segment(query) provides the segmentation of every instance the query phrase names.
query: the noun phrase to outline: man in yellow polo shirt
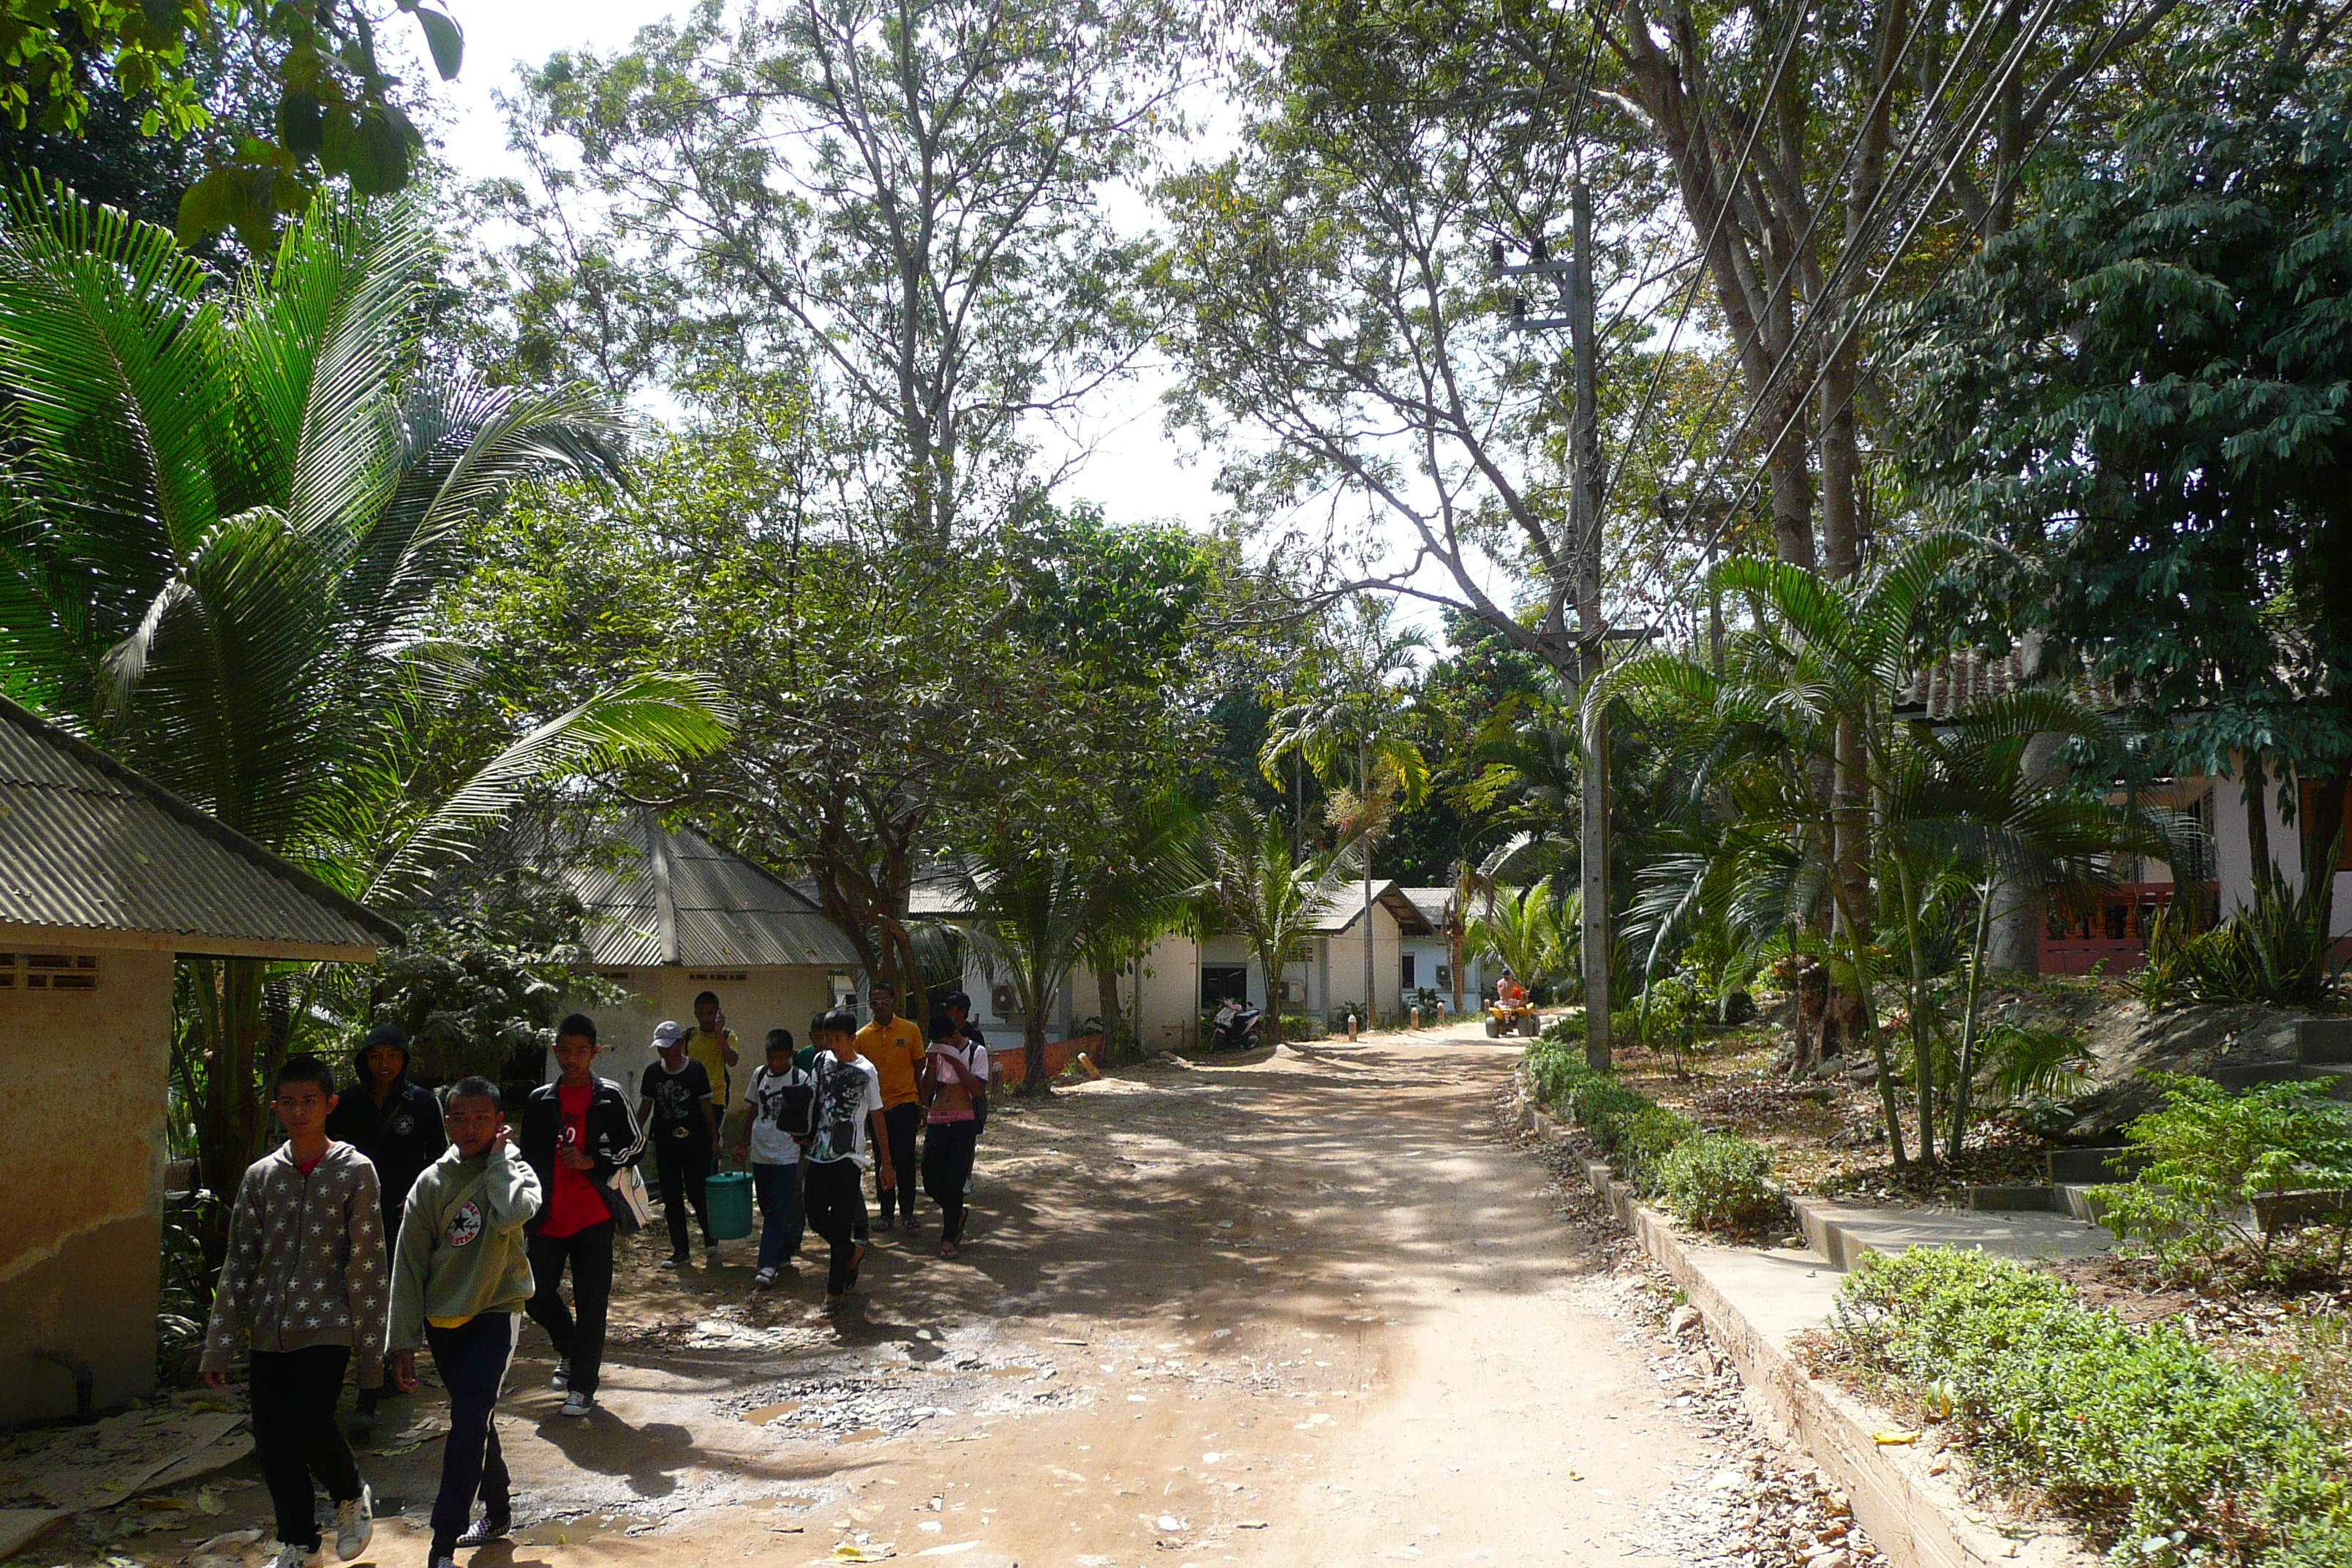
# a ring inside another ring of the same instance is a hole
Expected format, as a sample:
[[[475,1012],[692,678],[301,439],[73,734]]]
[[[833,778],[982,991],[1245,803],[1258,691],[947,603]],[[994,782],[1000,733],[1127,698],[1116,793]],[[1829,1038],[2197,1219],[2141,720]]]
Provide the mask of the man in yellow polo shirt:
[[[919,1163],[915,1146],[923,1114],[916,1085],[927,1048],[924,1034],[913,1022],[897,1016],[898,994],[894,984],[879,980],[869,986],[868,1004],[873,1019],[856,1035],[856,1050],[875,1068],[883,1101],[890,1157],[888,1163],[877,1163],[878,1228],[887,1231],[892,1226],[895,1195],[900,1230],[910,1235],[918,1229],[914,1207]],[[886,1172],[896,1176],[896,1186],[882,1186]]]
[[[739,1065],[740,1058],[735,1034],[728,1026],[716,993],[705,989],[693,1001],[697,1027],[688,1040],[688,1057],[703,1064],[722,1117],[733,1107],[735,1091],[730,1070]]]

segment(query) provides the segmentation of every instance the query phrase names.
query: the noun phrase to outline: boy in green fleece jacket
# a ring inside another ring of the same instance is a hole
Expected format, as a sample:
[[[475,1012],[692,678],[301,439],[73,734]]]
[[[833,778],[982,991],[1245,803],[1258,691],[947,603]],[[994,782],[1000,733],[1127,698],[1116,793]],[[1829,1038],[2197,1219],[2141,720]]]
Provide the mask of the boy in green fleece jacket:
[[[481,1077],[467,1077],[451,1089],[444,1119],[452,1145],[416,1182],[406,1201],[394,1258],[388,1335],[391,1378],[404,1392],[415,1390],[415,1351],[428,1343],[452,1405],[439,1489],[431,1518],[430,1568],[453,1568],[457,1547],[481,1545],[507,1534],[511,1523],[510,1481],[494,1429],[494,1408],[512,1355],[522,1309],[534,1290],[524,1227],[539,1209],[542,1195],[535,1171],[510,1148],[497,1085]],[[485,1506],[481,1521],[470,1521],[477,1495]]]

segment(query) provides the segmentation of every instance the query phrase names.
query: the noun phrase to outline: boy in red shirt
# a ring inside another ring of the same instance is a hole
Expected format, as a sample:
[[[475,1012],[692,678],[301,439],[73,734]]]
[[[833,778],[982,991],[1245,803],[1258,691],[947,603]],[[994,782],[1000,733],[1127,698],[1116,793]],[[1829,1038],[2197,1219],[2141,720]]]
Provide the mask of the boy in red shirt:
[[[560,1076],[533,1091],[524,1109],[517,1146],[538,1177],[546,1204],[530,1227],[529,1257],[536,1286],[526,1310],[548,1333],[559,1356],[551,1386],[567,1394],[561,1414],[583,1418],[594,1409],[612,1283],[616,1204],[608,1185],[620,1170],[637,1162],[646,1143],[636,1116],[619,1085],[592,1073],[599,1049],[593,1020],[575,1013],[560,1023],[554,1050]],[[572,1274],[572,1302],[567,1306],[560,1290],[566,1265]]]

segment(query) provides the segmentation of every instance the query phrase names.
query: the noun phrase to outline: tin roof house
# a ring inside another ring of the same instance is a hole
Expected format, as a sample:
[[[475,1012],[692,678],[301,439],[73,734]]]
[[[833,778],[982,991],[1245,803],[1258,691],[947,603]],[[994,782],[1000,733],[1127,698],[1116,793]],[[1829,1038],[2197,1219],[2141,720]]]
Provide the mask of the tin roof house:
[[[803,1042],[811,1016],[850,992],[860,963],[853,945],[808,895],[746,857],[718,846],[689,827],[666,826],[652,811],[635,811],[593,842],[569,846],[554,873],[584,905],[591,971],[625,988],[626,1001],[583,1008],[598,1019],[600,1042],[609,1054],[605,1076],[629,1078],[628,1067],[642,1067],[654,1026],[665,1018],[690,1022],[696,994],[715,992],[746,1057],[727,1089],[730,1101],[744,1093],[760,1043],[770,1027],[788,1027]]]
[[[75,737],[0,698],[0,1145],[13,1156],[12,1201],[0,1207],[0,1425],[16,1425],[124,1403],[152,1392],[164,1203],[174,958],[185,955],[365,963],[404,939],[399,928]]]

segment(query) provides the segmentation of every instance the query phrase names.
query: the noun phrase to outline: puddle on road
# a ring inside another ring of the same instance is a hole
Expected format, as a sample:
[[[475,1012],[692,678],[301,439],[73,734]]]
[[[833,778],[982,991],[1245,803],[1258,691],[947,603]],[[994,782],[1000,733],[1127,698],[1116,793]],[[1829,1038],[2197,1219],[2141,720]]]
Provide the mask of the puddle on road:
[[[792,1400],[761,1406],[743,1412],[740,1418],[746,1424],[762,1426],[801,1409],[803,1402],[797,1400]]]
[[[551,1520],[516,1531],[513,1538],[517,1545],[552,1546],[558,1547],[580,1544],[606,1536],[633,1534],[661,1522],[658,1518],[617,1513]]]

